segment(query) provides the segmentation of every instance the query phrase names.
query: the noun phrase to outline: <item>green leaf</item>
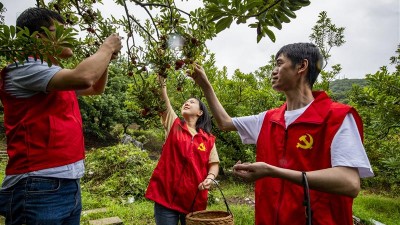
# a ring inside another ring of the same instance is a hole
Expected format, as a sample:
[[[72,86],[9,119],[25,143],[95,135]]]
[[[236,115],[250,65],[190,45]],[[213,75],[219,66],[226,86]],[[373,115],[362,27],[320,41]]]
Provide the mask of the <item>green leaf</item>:
[[[296,19],[296,14],[290,10],[290,9],[286,7],[281,5],[279,8],[281,12],[285,13],[285,15],[289,17],[294,19],[295,17]]]
[[[251,28],[257,28],[258,24],[259,23],[254,23],[247,25]]]
[[[261,35],[257,35],[257,42],[258,44],[261,39],[262,39],[263,35],[259,34]]]
[[[228,17],[222,19],[217,22],[215,26],[216,28],[216,33],[218,33],[222,31],[227,28],[229,28],[231,24],[233,21],[233,20],[232,16],[228,16]]]
[[[285,14],[281,12],[277,12],[279,20],[285,23],[289,23],[290,21],[290,20]]]
[[[239,17],[236,22],[238,24],[242,23],[246,23],[247,19],[244,17]]]
[[[273,22],[275,27],[280,30],[282,29],[282,25],[280,20],[279,19],[276,14],[273,14],[272,16]]]
[[[221,12],[215,13],[214,13],[210,19],[210,21],[215,21],[223,17],[224,15],[225,17],[225,13],[224,13],[220,11]]]
[[[36,38],[36,36],[38,34],[38,31],[36,31],[34,32],[30,35],[31,38]],[[27,34],[29,36],[29,33]],[[25,34],[27,33],[25,32]],[[29,32],[29,31],[28,31]]]
[[[297,0],[293,2],[298,5],[303,7],[306,6],[310,5],[311,2],[308,0]]]
[[[240,9],[241,1],[242,0],[233,0],[232,4],[235,8],[239,10]]]
[[[14,38],[16,34],[16,30],[15,26],[10,26],[10,30],[11,38]]]
[[[246,10],[249,10],[253,8],[257,8],[257,7],[261,5],[259,4],[264,4],[264,3],[257,0],[252,0],[254,1],[248,1],[247,5],[245,7]]]
[[[47,27],[42,26],[41,28],[43,29],[46,35],[49,40],[53,40],[52,36],[53,38],[53,35],[52,34]]]
[[[273,43],[274,42],[276,41],[276,38],[274,34],[271,30],[268,29],[268,27],[263,27],[264,31]]]
[[[7,26],[3,26],[3,30],[5,37],[7,37],[8,40],[10,36],[10,28]]]
[[[56,36],[55,34],[56,40],[60,39],[64,31],[64,26],[56,23]]]

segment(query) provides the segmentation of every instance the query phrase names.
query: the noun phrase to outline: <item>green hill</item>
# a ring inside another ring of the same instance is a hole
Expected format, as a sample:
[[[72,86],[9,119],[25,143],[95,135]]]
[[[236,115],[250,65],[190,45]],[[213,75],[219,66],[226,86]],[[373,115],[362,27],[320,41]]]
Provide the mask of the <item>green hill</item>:
[[[330,83],[330,88],[332,92],[333,98],[338,101],[346,103],[347,101],[347,92],[350,91],[353,85],[357,85],[363,87],[367,85],[367,81],[364,79],[350,79],[344,78],[346,79],[341,79],[335,80]]]

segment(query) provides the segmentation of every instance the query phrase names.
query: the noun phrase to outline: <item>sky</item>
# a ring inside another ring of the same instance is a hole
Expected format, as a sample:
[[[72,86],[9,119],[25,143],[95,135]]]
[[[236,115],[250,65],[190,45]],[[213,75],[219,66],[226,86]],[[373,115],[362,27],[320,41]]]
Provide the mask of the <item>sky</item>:
[[[222,31],[213,40],[206,42],[207,47],[215,54],[217,66],[221,69],[225,65],[230,75],[238,68],[245,73],[250,73],[267,64],[270,56],[275,54],[283,45],[299,42],[310,42],[309,37],[321,11],[326,11],[328,16],[337,27],[345,27],[344,35],[346,42],[342,46],[332,48],[329,63],[326,69],[335,64],[341,64],[342,71],[337,78],[364,78],[366,74],[372,74],[378,71],[381,66],[388,66],[390,72],[394,72],[394,66],[390,64],[390,57],[395,55],[395,51],[400,43],[400,0],[381,0],[377,1],[359,0],[313,0],[310,5],[295,12],[298,17],[289,23],[284,23],[282,30],[272,29],[276,37],[275,44],[265,36],[258,44],[256,40],[256,30],[248,27],[244,24],[238,25],[234,22],[229,29]],[[5,24],[14,26],[16,18],[24,9],[35,6],[36,0],[1,0],[7,10],[5,14]],[[115,16],[123,15],[123,8],[116,7],[112,0],[103,0],[104,6],[99,6],[104,15],[111,14]],[[198,6],[198,0],[182,1],[182,7],[194,7]]]

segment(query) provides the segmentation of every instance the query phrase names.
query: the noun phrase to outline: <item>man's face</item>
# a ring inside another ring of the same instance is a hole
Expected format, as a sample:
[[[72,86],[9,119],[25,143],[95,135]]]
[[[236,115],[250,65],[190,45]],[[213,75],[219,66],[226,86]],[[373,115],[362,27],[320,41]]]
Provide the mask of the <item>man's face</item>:
[[[60,58],[65,59],[70,57],[74,54],[73,53],[72,49],[68,48],[63,48],[62,52],[57,56]],[[52,25],[48,28],[50,32],[55,32],[56,29],[54,25]]]
[[[283,92],[292,90],[295,88],[299,81],[300,76],[298,76],[298,69],[299,65],[293,66],[293,65],[290,59],[289,59],[285,56],[281,54],[276,60],[276,64],[272,73],[271,82],[272,80],[272,88],[277,91],[281,91]]]

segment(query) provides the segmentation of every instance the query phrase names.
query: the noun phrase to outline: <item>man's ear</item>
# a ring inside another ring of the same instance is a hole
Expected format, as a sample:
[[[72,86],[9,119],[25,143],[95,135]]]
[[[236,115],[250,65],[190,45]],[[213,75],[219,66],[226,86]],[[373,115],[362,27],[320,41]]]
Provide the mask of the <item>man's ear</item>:
[[[305,73],[306,71],[306,69],[307,71],[309,67],[309,63],[307,59],[303,59],[303,61],[297,65],[299,66],[298,69],[299,73]]]

